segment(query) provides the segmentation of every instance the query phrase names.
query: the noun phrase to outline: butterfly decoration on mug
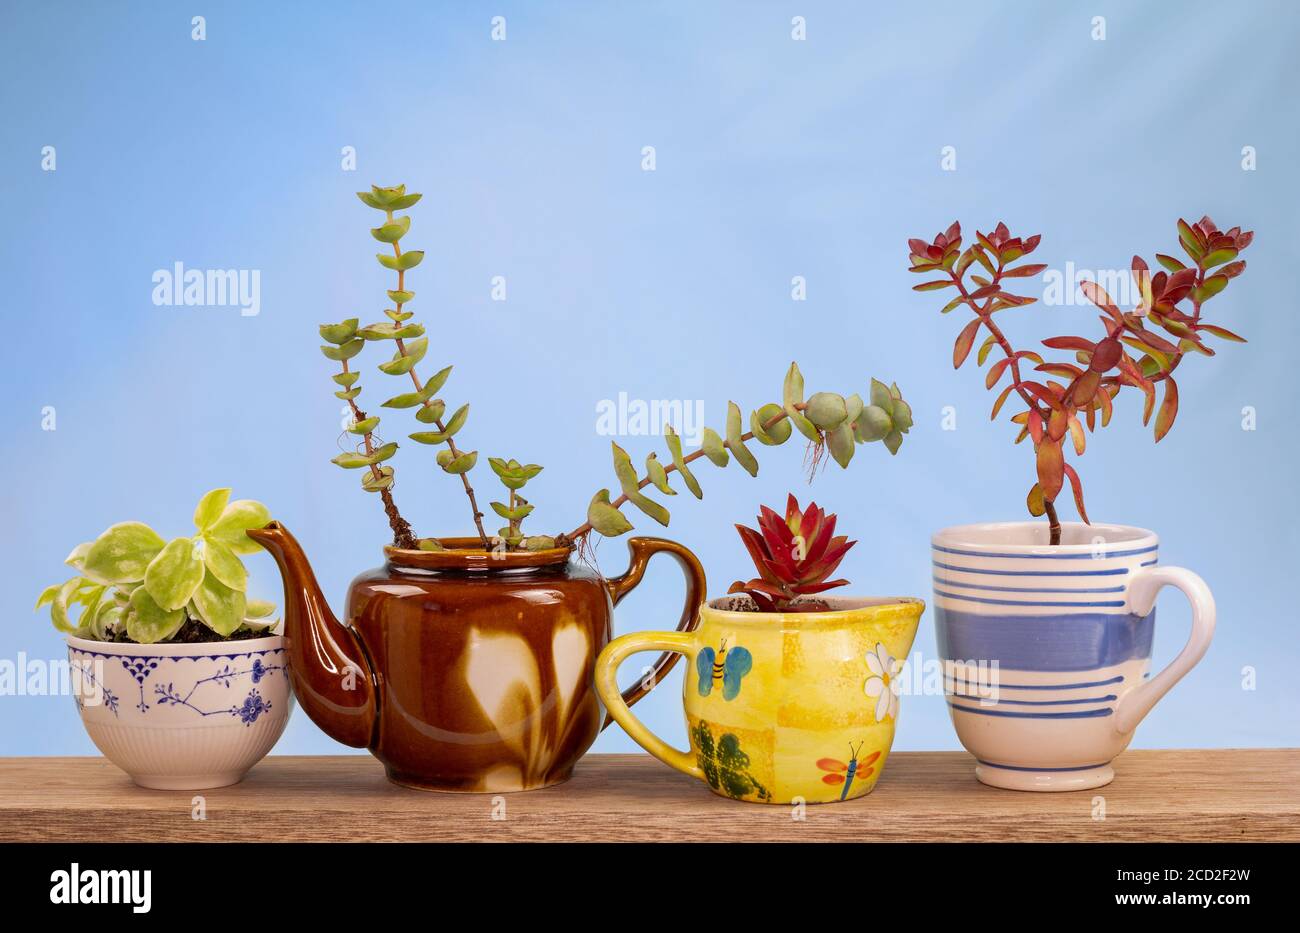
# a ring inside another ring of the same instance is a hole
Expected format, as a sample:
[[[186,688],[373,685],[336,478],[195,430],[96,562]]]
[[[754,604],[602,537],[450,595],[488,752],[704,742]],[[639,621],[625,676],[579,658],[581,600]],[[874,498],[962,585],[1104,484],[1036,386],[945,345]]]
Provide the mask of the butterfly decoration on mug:
[[[734,700],[740,691],[742,678],[751,671],[753,664],[752,654],[748,649],[738,646],[728,649],[725,637],[716,652],[713,647],[703,647],[696,659],[699,695],[707,698],[717,684],[721,683],[722,698],[726,701]]]
[[[857,775],[864,779],[872,774],[875,769],[871,766],[880,758],[881,752],[877,751],[860,761],[859,756],[863,742],[859,742],[856,748],[850,743],[850,759],[848,763],[832,758],[822,758],[817,761],[817,767],[823,771],[832,772],[822,776],[822,782],[833,785],[843,783],[840,800],[846,800]]]

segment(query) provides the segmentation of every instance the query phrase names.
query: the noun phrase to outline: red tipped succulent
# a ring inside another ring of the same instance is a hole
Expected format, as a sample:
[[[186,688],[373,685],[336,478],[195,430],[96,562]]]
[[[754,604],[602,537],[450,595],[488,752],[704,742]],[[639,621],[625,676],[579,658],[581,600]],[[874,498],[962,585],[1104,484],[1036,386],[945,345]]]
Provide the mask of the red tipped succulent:
[[[759,530],[737,524],[737,529],[760,575],[751,581],[733,583],[728,592],[748,594],[762,612],[820,611],[826,608],[823,602],[815,600],[796,601],[801,597],[811,596],[848,583],[845,579],[828,580],[855,542],[835,534],[836,516],[827,514],[813,502],[803,511],[794,496],[790,494],[784,518],[764,505],[758,518]]]
[[[1079,289],[1101,312],[1102,335],[1095,340],[1079,336],[1050,337],[1041,342],[1049,349],[1074,352],[1073,361],[1045,360],[1037,350],[1014,349],[995,313],[1035,302],[1035,298],[1007,292],[1011,280],[1039,276],[1047,267],[1039,263],[1016,263],[1039,246],[1040,237],[1015,238],[1002,222],[989,234],[979,232],[963,251],[961,225],[954,223],[932,241],[909,239],[910,271],[938,276],[913,287],[917,292],[954,288],[957,294],[941,309],[944,314],[964,305],[975,315],[958,334],[952,357],[957,369],[968,359],[982,330],[988,332],[974,355],[980,367],[996,352],[985,376],[990,391],[1006,380],[991,410],[994,419],[1008,400],[1025,406],[1010,417],[1019,427],[1016,443],[1032,438],[1037,477],[1025,500],[1030,514],[1049,516],[1051,544],[1059,543],[1061,530],[1054,503],[1067,480],[1080,516],[1087,523],[1081,479],[1066,458],[1067,448],[1076,458],[1084,453],[1087,433],[1110,422],[1115,398],[1125,386],[1144,393],[1143,424],[1155,413],[1154,436],[1158,443],[1170,430],[1178,413],[1179,395],[1173,373],[1188,354],[1216,355],[1205,336],[1244,343],[1238,334],[1203,319],[1203,305],[1243,272],[1247,264],[1237,256],[1251,244],[1254,234],[1236,227],[1222,232],[1208,216],[1195,223],[1178,222],[1179,241],[1190,262],[1160,253],[1155,257],[1164,270],[1154,273],[1139,255],[1131,259],[1135,297],[1133,311],[1123,311],[1095,281],[1081,281]],[[1164,382],[1163,399],[1156,410],[1157,384]],[[1026,378],[1030,366],[1044,377]]]

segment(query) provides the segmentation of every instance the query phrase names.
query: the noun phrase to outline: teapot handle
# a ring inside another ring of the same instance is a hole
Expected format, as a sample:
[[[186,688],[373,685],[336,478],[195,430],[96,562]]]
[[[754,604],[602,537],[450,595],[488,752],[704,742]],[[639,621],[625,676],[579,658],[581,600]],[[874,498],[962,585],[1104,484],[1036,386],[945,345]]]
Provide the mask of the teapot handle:
[[[686,585],[685,601],[676,632],[691,632],[698,626],[700,606],[707,591],[707,585],[704,570],[697,557],[685,546],[667,539],[652,537],[633,537],[628,542],[631,560],[628,570],[622,575],[605,581],[613,605],[617,606],[642,580],[650,558],[657,553],[665,553],[676,561],[684,573]],[[622,704],[630,707],[654,688],[673,667],[679,656],[675,651],[664,651],[657,660],[649,673],[639,678],[636,683],[621,694]],[[613,721],[612,715],[607,714],[601,730]]]

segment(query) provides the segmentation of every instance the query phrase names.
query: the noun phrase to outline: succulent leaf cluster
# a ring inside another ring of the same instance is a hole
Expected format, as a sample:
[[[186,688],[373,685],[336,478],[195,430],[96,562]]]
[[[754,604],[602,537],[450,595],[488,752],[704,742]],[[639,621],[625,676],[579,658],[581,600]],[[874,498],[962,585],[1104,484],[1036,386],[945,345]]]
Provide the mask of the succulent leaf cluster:
[[[735,526],[759,574],[758,578],[733,583],[727,592],[747,594],[763,612],[818,611],[825,607],[818,601],[800,601],[800,597],[812,596],[849,583],[846,579],[829,579],[856,541],[835,535],[836,515],[827,514],[814,503],[802,511],[796,498],[790,494],[784,517],[765,506],[761,507],[758,530],[739,524]]]
[[[677,495],[668,478],[675,471],[692,495],[702,499],[702,487],[689,465],[702,456],[721,469],[734,460],[753,477],[759,472],[758,460],[748,445],[753,440],[764,446],[778,446],[791,439],[796,429],[812,448],[814,466],[825,450],[842,467],[848,467],[859,444],[882,441],[891,454],[896,454],[912,424],[912,412],[897,387],[872,378],[867,400],[856,393],[847,397],[831,392],[816,392],[805,398],[805,381],[797,363],[792,362],[784,381],[781,402],[770,402],[750,412],[746,426],[739,404],[729,401],[724,433],[705,426],[700,449],[684,456],[680,437],[670,425],[664,432],[669,459],[662,462],[654,452],[647,457],[643,474],[639,474],[626,450],[614,442],[612,446],[614,472],[622,494],[612,500],[608,487],[595,493],[588,507],[587,523],[569,535],[575,538],[593,529],[605,536],[618,536],[634,529],[619,507],[628,502],[658,523],[668,526],[670,514],[667,508],[647,494],[650,487],[667,496]]]
[[[242,628],[269,629],[275,625],[273,603],[246,598],[247,572],[239,556],[257,552],[260,547],[245,534],[248,529],[261,527],[271,520],[267,507],[253,500],[229,501],[230,488],[217,488],[203,495],[194,512],[195,535],[165,541],[146,524],[130,521],[113,525],[92,541],[78,545],[64,561],[79,573],[65,582],[48,586],[40,595],[35,608],[49,605],[53,624],[61,632],[100,641],[113,640],[122,634],[141,645],[163,642],[173,637],[189,618],[199,622],[224,639]]]
[[[975,357],[981,367],[996,347],[1001,353],[986,373],[986,387],[992,390],[1008,377],[992,408],[993,420],[1014,393],[1025,406],[1010,417],[1020,427],[1015,443],[1032,438],[1037,478],[1025,499],[1029,513],[1051,517],[1053,544],[1060,540],[1054,502],[1068,478],[1080,517],[1087,522],[1081,479],[1066,458],[1067,445],[1077,457],[1085,453],[1087,433],[1111,422],[1115,398],[1126,385],[1143,392],[1143,425],[1147,425],[1155,412],[1154,437],[1158,443],[1173,426],[1179,407],[1179,390],[1173,374],[1187,353],[1215,356],[1205,337],[1244,343],[1244,338],[1203,318],[1203,306],[1245,270],[1246,262],[1237,257],[1252,243],[1254,233],[1235,227],[1222,232],[1208,216],[1193,224],[1178,220],[1178,238],[1189,263],[1167,254],[1155,254],[1163,270],[1153,274],[1141,256],[1133,256],[1130,269],[1139,299],[1133,311],[1122,311],[1097,283],[1085,280],[1080,287],[1087,298],[1101,310],[1102,334],[1096,339],[1074,336],[1051,337],[1041,342],[1049,349],[1073,351],[1072,361],[1047,361],[1035,350],[1015,350],[993,316],[1001,311],[1034,303],[1036,299],[1007,292],[1008,280],[1039,275],[1047,266],[1019,262],[1039,245],[1040,236],[1014,237],[1002,222],[990,233],[976,232],[976,239],[963,250],[961,228],[957,222],[931,240],[909,239],[910,272],[939,276],[913,287],[916,291],[955,289],[957,293],[941,310],[945,314],[964,304],[976,315],[959,333],[952,356],[957,369],[969,356],[982,330],[988,332]],[[1021,369],[1030,365],[1044,378],[1025,378]],[[1156,411],[1157,385],[1163,383],[1163,397]]]

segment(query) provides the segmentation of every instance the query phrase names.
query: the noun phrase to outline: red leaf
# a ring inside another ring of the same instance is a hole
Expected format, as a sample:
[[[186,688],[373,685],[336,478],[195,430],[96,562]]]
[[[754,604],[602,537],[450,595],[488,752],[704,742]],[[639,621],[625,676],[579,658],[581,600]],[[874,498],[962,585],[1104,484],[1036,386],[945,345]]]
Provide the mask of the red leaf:
[[[1199,324],[1196,329],[1205,331],[1220,338],[1238,342],[1247,342],[1246,339],[1226,329],[1216,325],[1204,324]]]
[[[1039,445],[1043,438],[1043,426],[1041,417],[1036,410],[1031,409],[1028,414],[1026,429],[1034,441],[1035,445]]]
[[[954,345],[953,358],[954,369],[960,368],[970,352],[982,322],[981,318],[975,318],[966,325],[960,333]]]
[[[1176,417],[1178,408],[1178,390],[1175,382],[1170,376],[1165,378],[1166,385],[1164,398],[1157,416],[1155,426],[1155,440],[1157,444],[1170,430]],[[1151,398],[1155,398],[1153,393]]]
[[[1047,264],[1029,264],[1010,269],[1003,270],[1003,278],[1028,277],[1037,275],[1041,273],[1047,268]]]
[[[990,368],[986,376],[986,388],[991,390],[1001,377],[1011,362],[1011,358],[1007,357],[997,361]]]
[[[1109,296],[1097,283],[1090,280],[1084,280],[1079,283],[1080,289],[1086,297],[1117,321],[1123,321],[1122,315]]]
[[[1082,337],[1074,336],[1064,336],[1045,339],[1041,342],[1049,348],[1058,349],[1071,349],[1092,352],[1095,348],[1095,343]]]
[[[1060,443],[1042,442],[1036,445],[1037,473],[1045,501],[1053,501],[1062,488],[1064,480],[1064,461]]]
[[[995,419],[1010,393],[1014,390],[1015,385],[1007,385],[1003,390],[995,402],[990,417],[991,421]]]
[[[1081,485],[1081,481],[1076,472],[1069,464],[1063,464],[1063,469],[1065,474],[1069,479],[1071,485],[1076,507],[1081,517],[1086,524],[1090,524],[1084,504],[1083,494]]]

